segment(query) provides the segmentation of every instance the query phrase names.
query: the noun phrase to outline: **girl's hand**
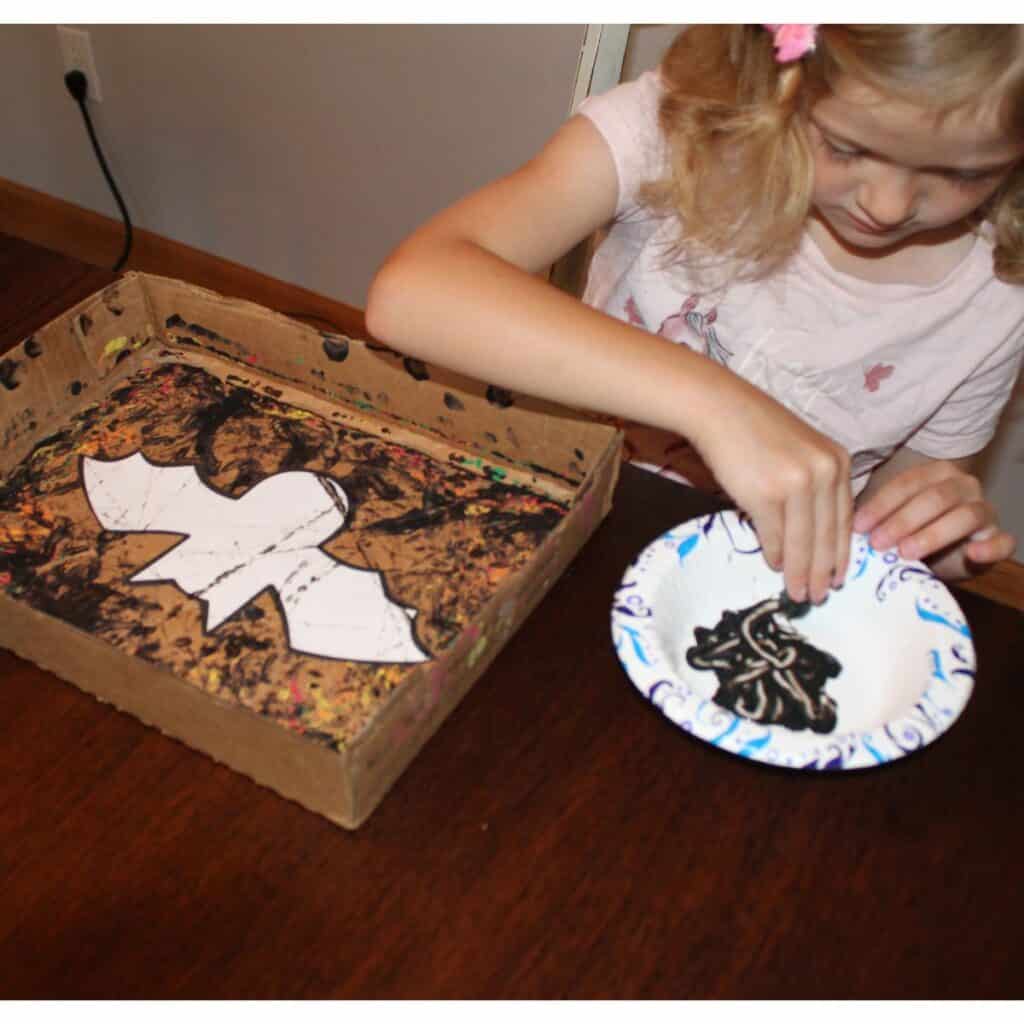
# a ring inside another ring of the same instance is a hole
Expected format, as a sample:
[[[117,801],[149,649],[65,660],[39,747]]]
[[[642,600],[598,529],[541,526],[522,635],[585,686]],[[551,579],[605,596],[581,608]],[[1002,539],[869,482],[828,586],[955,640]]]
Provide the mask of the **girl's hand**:
[[[784,573],[787,592],[795,600],[823,601],[832,583],[844,580],[849,559],[853,515],[849,455],[843,447],[814,429],[772,398],[731,374],[733,384],[715,396],[722,410],[714,423],[690,437],[722,486],[752,520],[769,566]]]
[[[859,508],[854,519],[854,529],[869,534],[871,545],[879,551],[896,547],[902,558],[927,560],[935,574],[946,580],[963,579],[976,574],[991,564],[1010,557],[1016,548],[1015,537],[1000,528],[995,510],[985,499],[979,480],[962,465],[954,461],[927,460],[900,472],[884,482]]]

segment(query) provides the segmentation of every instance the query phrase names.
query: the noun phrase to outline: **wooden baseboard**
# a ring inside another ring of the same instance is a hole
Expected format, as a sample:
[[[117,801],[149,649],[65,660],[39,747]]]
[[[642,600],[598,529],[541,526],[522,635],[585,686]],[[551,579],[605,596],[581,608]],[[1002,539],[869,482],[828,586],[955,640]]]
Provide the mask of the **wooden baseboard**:
[[[364,314],[358,309],[151,232],[134,227],[132,251],[124,269],[142,271],[180,279],[227,295],[244,298],[281,312],[301,315],[296,319],[308,319],[345,334],[366,337]],[[0,177],[0,231],[69,255],[95,266],[113,267],[122,252],[124,232],[122,222]]]
[[[284,313],[301,313],[311,319],[321,318],[343,333],[366,338],[365,319],[360,310],[156,234],[135,229],[133,249],[125,268],[149,272],[182,279],[224,294],[241,297]],[[123,227],[119,221],[12,182],[0,178],[0,230],[98,266],[112,266],[119,257],[123,243]],[[975,580],[957,586],[998,602],[1024,611],[1024,563],[1005,560]]]

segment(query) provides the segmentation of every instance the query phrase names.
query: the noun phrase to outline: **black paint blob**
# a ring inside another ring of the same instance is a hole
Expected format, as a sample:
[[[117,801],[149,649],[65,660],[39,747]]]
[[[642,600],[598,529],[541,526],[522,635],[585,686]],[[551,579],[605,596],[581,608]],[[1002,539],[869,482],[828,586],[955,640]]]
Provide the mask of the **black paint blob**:
[[[33,335],[25,340],[23,346],[24,351],[27,356],[34,359],[39,357],[42,353],[42,347]]]
[[[429,373],[424,363],[417,359],[411,357],[406,357],[402,362],[408,374],[418,381],[429,380]]]
[[[444,404],[450,409],[454,411],[464,411],[465,406],[459,398],[449,392],[445,392],[444,397]]]
[[[78,380],[73,380],[69,386],[69,390],[72,395],[75,396],[79,395],[83,389],[82,383]]]
[[[0,361],[0,384],[7,390],[14,390],[19,386],[19,382],[14,379],[15,373],[19,364],[14,360],[9,358]]]
[[[486,391],[486,398],[491,404],[501,408],[506,408],[512,405],[514,400],[511,394],[504,389],[493,385],[489,385]]]
[[[342,362],[349,356],[349,343],[347,339],[343,338],[338,338],[324,337],[323,344],[323,349],[328,359],[334,362]]]

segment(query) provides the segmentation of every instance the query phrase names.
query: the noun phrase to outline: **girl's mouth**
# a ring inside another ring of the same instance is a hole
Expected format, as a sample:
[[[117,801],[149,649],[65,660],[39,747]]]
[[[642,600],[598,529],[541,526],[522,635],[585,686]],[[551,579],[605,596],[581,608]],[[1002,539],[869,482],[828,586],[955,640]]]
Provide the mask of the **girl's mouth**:
[[[877,237],[882,237],[891,235],[906,228],[909,221],[905,221],[898,225],[882,228],[880,228],[862,220],[848,211],[845,211],[847,218],[858,231],[862,233]]]

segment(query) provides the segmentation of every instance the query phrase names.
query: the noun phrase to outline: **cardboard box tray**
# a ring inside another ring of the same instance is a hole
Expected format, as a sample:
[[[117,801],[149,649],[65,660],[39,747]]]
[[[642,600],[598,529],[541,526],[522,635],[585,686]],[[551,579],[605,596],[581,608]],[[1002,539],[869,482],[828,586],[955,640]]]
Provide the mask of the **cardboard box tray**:
[[[619,469],[619,431],[553,405],[527,400],[440,370],[371,343],[315,330],[259,307],[154,275],[129,274],[51,322],[5,356],[0,412],[0,644],[341,825],[357,828],[559,575],[608,510]]]

